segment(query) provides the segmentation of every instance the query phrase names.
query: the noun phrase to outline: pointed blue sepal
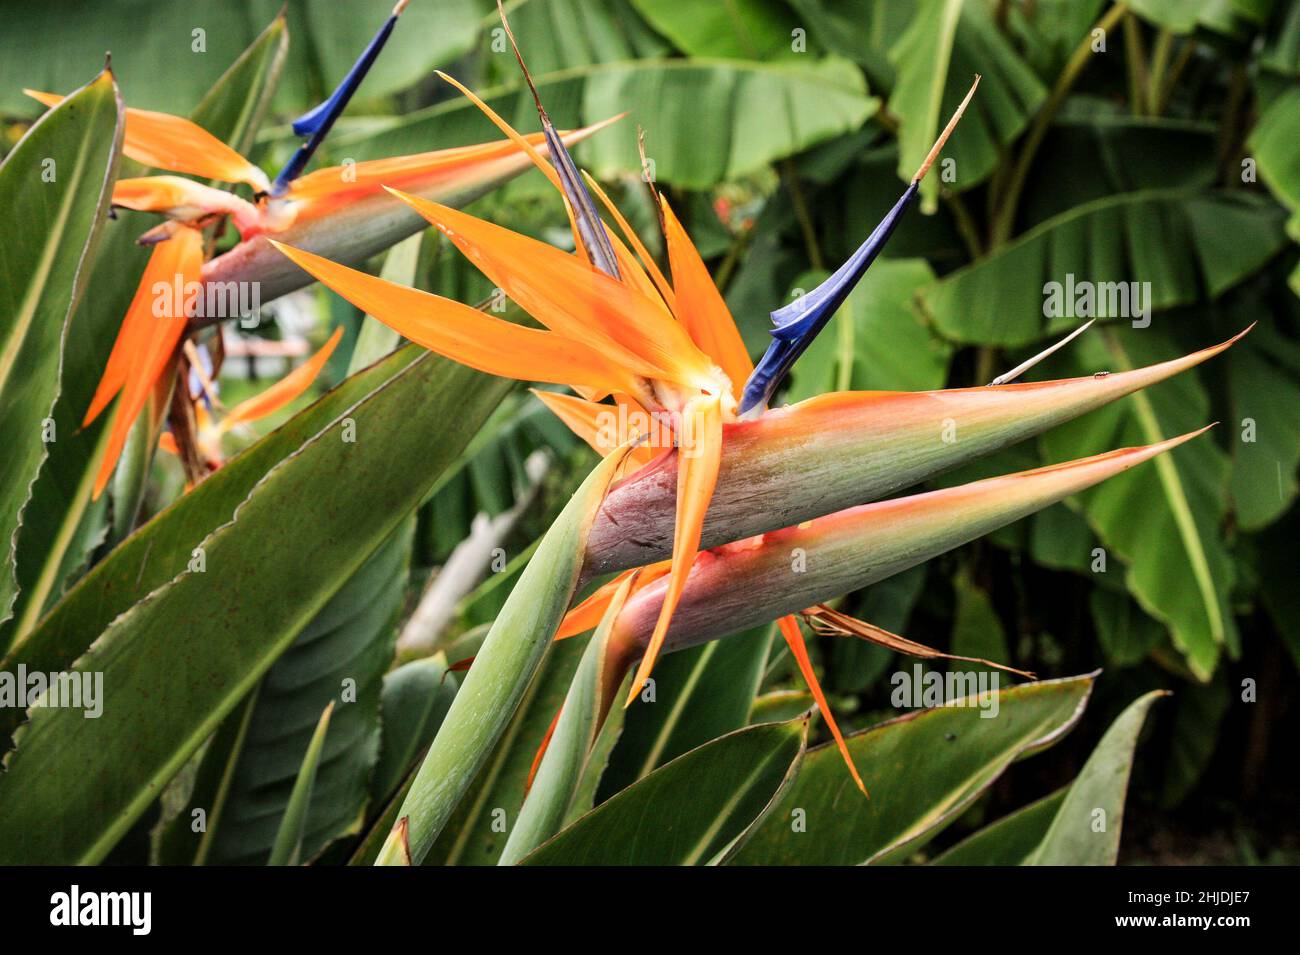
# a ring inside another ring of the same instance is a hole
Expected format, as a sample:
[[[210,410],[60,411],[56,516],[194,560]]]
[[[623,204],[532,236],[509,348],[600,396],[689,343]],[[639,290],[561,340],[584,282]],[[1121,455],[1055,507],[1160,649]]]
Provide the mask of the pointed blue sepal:
[[[914,181],[872,233],[845,263],[816,288],[789,304],[771,312],[773,340],[745,385],[740,404],[740,414],[767,404],[791,367],[825,326],[857,284],[889,239],[906,209],[918,194],[919,181]]]
[[[310,136],[309,140],[298,148],[273,182],[270,192],[272,196],[282,196],[292,181],[300,176],[308,163],[362,82],[389,38],[398,19],[398,13],[394,12],[372,39],[350,70],[327,99],[292,122],[293,132],[299,136]]]

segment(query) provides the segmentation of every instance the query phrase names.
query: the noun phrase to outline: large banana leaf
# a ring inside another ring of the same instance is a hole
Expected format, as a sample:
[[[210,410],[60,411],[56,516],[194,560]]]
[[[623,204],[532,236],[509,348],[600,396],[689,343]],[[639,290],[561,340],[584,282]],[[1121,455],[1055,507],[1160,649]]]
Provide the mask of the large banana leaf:
[[[955,177],[943,180],[956,190],[970,189],[991,175],[1009,144],[1022,131],[1046,96],[1046,88],[997,28],[987,6],[977,0],[922,0],[908,28],[889,52],[898,76],[889,100],[890,112],[901,120],[898,174],[904,182],[910,182],[943,126],[968,89],[976,72],[983,75],[979,95],[946,147],[944,162],[953,161]],[[941,176],[931,174],[921,182],[922,209],[935,210]]]
[[[733,861],[738,864],[821,865],[900,862],[960,815],[1012,762],[1052,745],[1079,721],[1093,686],[1092,675],[1016,686],[996,691],[997,715],[984,719],[979,698],[966,698],[963,705],[912,712],[847,738],[849,749],[871,793],[869,800],[857,792],[834,745],[826,745],[810,750],[793,785],[782,795],[779,804]]]
[[[657,179],[687,188],[702,188],[758,170],[769,163],[861,126],[878,109],[879,102],[868,94],[861,72],[845,60],[831,59],[774,63],[732,60],[665,59],[603,63],[535,77],[538,89],[556,123],[573,127],[584,117],[595,121],[629,111],[647,131],[647,148]],[[333,147],[340,154],[362,159],[479,140],[490,127],[476,108],[460,98],[391,122],[376,132],[338,138]],[[635,128],[624,122],[581,147],[577,154],[597,176],[640,169]],[[532,131],[538,123],[531,99],[525,91],[484,91],[484,100],[523,131]]]
[[[0,575],[0,621],[9,618],[19,583],[15,567],[15,543],[32,485],[52,443],[72,437],[73,427],[60,434],[51,414],[60,386],[60,352],[69,320],[90,272],[94,248],[107,212],[123,134],[121,103],[112,73],[106,71],[36,123],[0,165],[0,203],[9,225],[0,248],[0,429]]]
[[[1174,642],[1199,678],[1208,678],[1224,648],[1235,649],[1236,631],[1229,600],[1236,572],[1219,527],[1225,515],[1228,458],[1212,440],[1202,440],[1176,450],[1155,462],[1156,475],[1121,475],[1078,497],[1083,514],[1105,547],[1129,566],[1107,562],[1106,574],[1124,574],[1125,584],[1144,610],[1168,626]],[[1079,448],[1145,442],[1207,420],[1210,399],[1195,376],[1181,376],[1044,435],[1039,441],[1046,455],[1067,454]],[[1056,367],[1122,370],[1177,349],[1166,336],[1154,328],[1137,334],[1115,335],[1108,329],[1092,338],[1084,337]]]
[[[99,0],[66,0],[58,4],[26,4],[6,10],[6,28],[0,36],[0,110],[32,112],[32,102],[20,93],[25,86],[62,92],[78,83],[111,50],[122,75],[125,100],[130,106],[183,114],[208,91],[222,71],[281,9],[285,10],[294,40],[280,102],[287,111],[301,111],[333,89],[392,9],[393,0],[356,0],[348,5],[346,17],[327,5],[266,0],[195,0],[181,5],[161,0],[104,3]],[[478,36],[482,18],[491,7],[480,0],[439,0],[412,3],[367,77],[362,96],[377,97],[410,87],[467,50]]]
[[[1232,402],[1232,428],[1237,429],[1240,440],[1234,441],[1230,490],[1237,522],[1244,530],[1259,530],[1286,513],[1297,495],[1297,467],[1300,463],[1300,418],[1294,412],[1295,393],[1300,384],[1300,345],[1280,333],[1272,322],[1257,329],[1247,347],[1229,357],[1227,374]],[[1259,316],[1267,322],[1267,311]]]
[[[1129,0],[1128,5],[1135,13],[1159,27],[1180,34],[1188,34],[1201,27],[1233,37],[1245,37],[1267,17],[1268,4],[1260,5],[1248,0]]]
[[[156,797],[164,785],[347,579],[420,501],[477,430],[508,386],[503,383],[425,353],[373,392],[354,403],[273,468],[236,508],[233,519],[205,536],[191,537],[191,556],[167,567],[168,582],[112,622],[72,668],[76,672],[103,672],[103,716],[91,721],[72,709],[36,708],[17,735],[0,792],[0,856],[9,861],[93,861],[101,858]],[[178,505],[152,523],[174,521]],[[80,785],[89,775],[97,781],[93,788]],[[98,569],[114,564],[121,548]]]
[[[794,30],[802,24],[780,0],[733,0],[727,3],[701,4],[691,0],[633,0],[633,6],[649,24],[672,41],[677,49],[689,56],[768,60],[798,55],[792,44]]]
[[[939,281],[921,294],[922,304],[940,332],[956,341],[1001,345],[1021,345],[1078,323],[1073,302],[1063,302],[1063,316],[1044,319],[1049,281],[1065,285],[1071,273],[1076,283],[1150,283],[1150,297],[1144,301],[1154,312],[1215,297],[1257,270],[1284,245],[1281,210],[1266,199],[1252,194],[1174,189],[1128,193],[1080,205],[1039,225],[1008,245]]]
[[[682,755],[581,817],[523,860],[525,865],[712,865],[740,848],[761,820],[771,818],[776,798],[786,789],[804,754],[810,718],[806,714],[784,723],[767,723],[740,729]]]
[[[16,569],[20,590],[13,620],[0,627],[0,650],[30,633],[43,613],[59,597],[66,581],[83,563],[105,534],[107,497],[92,502],[90,490],[109,416],[103,416],[83,429],[82,421],[99,381],[113,341],[148,258],[149,250],[138,245],[135,238],[157,222],[152,216],[121,210],[107,228],[88,281],[95,294],[83,297],[71,317],[63,346],[60,396],[52,415],[60,440],[50,445],[49,455],[36,480],[16,546]],[[275,88],[288,40],[283,21],[277,18],[230,67],[191,115],[193,119],[213,134],[240,150],[250,145],[258,120]],[[118,501],[118,523],[130,524],[123,511],[135,509]],[[153,449],[144,451],[146,463]]]

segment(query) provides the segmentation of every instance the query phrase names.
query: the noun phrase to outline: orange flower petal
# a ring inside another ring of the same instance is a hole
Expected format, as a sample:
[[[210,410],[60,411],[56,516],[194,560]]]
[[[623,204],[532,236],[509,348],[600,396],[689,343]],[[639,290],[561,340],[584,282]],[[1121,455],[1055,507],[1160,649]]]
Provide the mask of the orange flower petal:
[[[130,306],[99,387],[85,420],[92,421],[117,391],[121,392],[92,495],[97,499],[111,476],[133,423],[146,403],[187,325],[185,301],[188,285],[200,281],[203,253],[202,233],[189,228],[181,228],[172,238],[158,245],[152,255]]]
[[[804,639],[797,620],[793,615],[779,617],[778,625],[807,685],[812,693],[820,711],[855,782],[864,795],[869,795],[862,779],[854,763],[844,738],[836,722],[811,662]]]
[[[659,268],[654,258],[645,247],[638,235],[595,179],[584,172],[584,178],[588,187],[598,198],[615,221],[640,260],[640,266],[629,265],[629,270],[639,274],[648,271],[655,287],[670,309],[675,312],[675,298],[674,291]],[[612,233],[610,237],[617,253],[622,247]],[[625,251],[620,256],[620,267],[624,265],[623,258]]]
[[[263,171],[230,147],[195,123],[181,117],[159,112],[128,108],[125,112],[125,123],[123,152],[130,158],[149,166],[226,182],[244,182],[260,193],[269,190],[269,180]],[[63,100],[63,96],[31,90],[23,92],[52,108]]]
[[[711,361],[699,350],[662,304],[595,270],[575,256],[538,241],[430,201],[391,190],[442,232],[496,285],[540,323],[576,341],[583,341],[636,374],[705,389],[712,387]]]
[[[242,236],[255,230],[259,219],[257,207],[232,193],[177,176],[153,176],[117,180],[113,193],[113,205],[139,211],[156,212],[181,221],[192,221],[211,214],[229,215]]]
[[[661,198],[667,245],[676,299],[675,314],[686,327],[695,343],[720,366],[731,380],[733,397],[738,398],[754,367],[730,312],[691,240],[673,213],[667,201]]]
[[[259,419],[289,404],[309,387],[332,354],[341,338],[343,330],[341,326],[336,329],[329,339],[310,359],[291,371],[281,379],[261,393],[238,404],[221,421],[219,427],[223,432],[240,423]]]
[[[720,395],[707,395],[691,398],[682,414],[681,446],[678,452],[678,489],[674,543],[669,582],[656,626],[639,666],[625,705],[630,705],[640,692],[652,670],[698,550],[703,521],[716,483],[722,451],[722,413]]]
[[[412,191],[422,190],[440,182],[449,182],[496,162],[514,157],[518,151],[517,145],[507,140],[362,162],[346,167],[326,167],[304,175],[290,184],[288,196],[293,200],[306,202],[333,201],[350,201],[362,195],[377,193],[385,185]],[[541,133],[528,138],[541,142]]]
[[[630,385],[625,374],[587,347],[555,333],[512,324],[452,300],[396,284],[338,264],[316,255],[272,241],[273,245],[311,275],[366,312],[422,346],[484,372],[520,380],[568,384],[581,383],[608,390],[621,390]]]
[[[654,427],[651,417],[636,401],[624,399],[617,405],[611,405],[553,392],[534,390],[534,394],[580,438],[603,457],[618,449],[631,438],[631,434],[624,434],[624,422],[630,428],[639,426],[642,422],[633,418],[634,414],[643,416],[648,427]],[[658,453],[652,440],[643,445],[636,447],[628,453],[629,473],[654,459]]]

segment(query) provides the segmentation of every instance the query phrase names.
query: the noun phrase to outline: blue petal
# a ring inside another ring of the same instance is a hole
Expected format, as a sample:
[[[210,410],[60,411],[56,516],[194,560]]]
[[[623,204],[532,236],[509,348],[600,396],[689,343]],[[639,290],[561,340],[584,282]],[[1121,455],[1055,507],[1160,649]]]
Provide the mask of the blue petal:
[[[292,181],[300,176],[313,155],[366,76],[391,34],[399,15],[395,11],[376,34],[332,94],[320,104],[293,121],[292,126],[295,135],[311,137],[307,143],[301,145],[277,176],[271,188],[272,196],[283,195]]]
[[[746,383],[740,405],[741,414],[767,404],[790,368],[840,307],[887,242],[907,207],[918,194],[919,180],[911,184],[897,203],[850,258],[819,286],[795,301],[772,312],[771,317],[775,327],[771,333],[774,339]]]

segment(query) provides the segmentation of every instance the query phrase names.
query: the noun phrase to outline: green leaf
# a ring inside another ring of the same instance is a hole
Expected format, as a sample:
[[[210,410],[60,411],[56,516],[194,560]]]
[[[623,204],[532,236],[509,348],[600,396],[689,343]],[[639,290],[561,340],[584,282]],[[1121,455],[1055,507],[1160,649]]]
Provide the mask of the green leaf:
[[[128,106],[186,114],[214,84],[223,66],[238,57],[282,7],[286,8],[293,44],[287,60],[286,83],[277,102],[285,112],[302,112],[335,87],[391,11],[393,0],[354,0],[345,16],[311,3],[282,4],[282,0],[248,0],[232,6],[227,0],[195,0],[182,6],[162,0],[138,0],[126,8],[93,0],[69,0],[52,7],[34,5],[7,11],[6,29],[0,37],[0,104],[5,111],[30,110],[32,102],[20,93],[24,87],[64,92],[102,60],[105,49],[110,49],[124,76],[123,91]],[[370,100],[410,87],[466,51],[478,37],[483,8],[476,0],[440,0],[410,5],[366,79],[361,96]]]
[[[1126,792],[1137,740],[1151,705],[1162,696],[1168,695],[1166,691],[1152,691],[1132,703],[1109,728],[1069,789],[1042,841],[1024,863],[1030,865],[1114,865],[1117,859],[1123,818]]]
[[[792,48],[792,30],[801,24],[779,0],[736,0],[715,4],[699,4],[691,0],[633,0],[633,5],[645,20],[658,31],[671,40],[678,50],[689,56],[730,58],[768,61],[797,55]]]
[[[194,771],[188,780],[184,769],[169,783],[161,798],[162,818],[154,836],[154,863],[162,865],[202,865],[207,862],[211,839],[219,825],[229,793],[234,761],[242,749],[257,694],[255,689],[225,720],[200,751],[191,760]],[[179,790],[180,795],[173,805],[171,794]]]
[[[758,822],[765,818],[802,759],[808,731],[807,714],[790,721],[742,728],[684,754],[595,808],[522,860],[527,865],[711,865],[739,847]]]
[[[859,127],[877,110],[879,102],[868,94],[860,69],[841,59],[831,58],[809,62],[773,63],[732,60],[678,59],[603,63],[550,74],[533,73],[541,96],[557,125],[572,126],[630,112],[646,130],[646,143],[657,180],[690,189],[701,189],[763,169],[767,164]],[[339,139],[334,145],[338,153],[361,159],[482,140],[489,126],[474,105],[456,99],[407,116],[374,132]],[[641,168],[634,128],[622,122],[579,147],[577,156],[599,177]],[[536,114],[530,96],[514,84],[508,89],[477,91],[497,111],[525,132],[536,127]]]
[[[113,75],[107,71],[40,119],[0,163],[0,203],[9,225],[4,243],[0,243],[0,443],[5,449],[0,465],[0,621],[9,619],[20,584],[15,567],[17,539],[32,486],[51,444],[73,432],[50,431],[52,409],[60,389],[62,343],[69,320],[84,287],[110,200],[122,138],[121,107]]]
[[[934,859],[930,864],[941,866],[1008,866],[1021,865],[1038,846],[1053,820],[1070,787],[1064,787],[1050,795],[1013,812],[967,837]]]
[[[1219,175],[1216,147],[1217,125],[1199,120],[1141,117],[1111,111],[1115,106],[1109,101],[1078,97],[1067,99],[1046,133],[1029,172],[1017,220],[1033,226],[1078,206],[1124,193],[1177,188],[1209,188],[1215,185]]]
[[[802,23],[806,25],[811,37],[822,47],[850,58],[863,65],[872,82],[885,87],[893,86],[894,73],[886,52],[905,30],[916,10],[915,0],[790,0]]]
[[[298,840],[302,857],[312,858],[335,839],[352,831],[361,823],[380,746],[380,687],[393,656],[396,617],[404,604],[415,521],[409,517],[340,589],[267,673],[249,721],[249,730],[237,752],[220,754],[228,763],[229,786],[220,826],[210,826],[204,837],[209,859],[218,864],[260,864],[266,859],[289,806],[298,762],[312,738],[315,710],[322,701],[340,698],[343,704],[332,719],[326,757]],[[394,350],[400,336],[367,316],[348,368],[353,374]],[[397,246],[385,259],[383,276],[408,285],[413,279],[420,234]]]
[[[764,672],[772,638],[772,627],[767,625],[739,634],[667,655],[656,664],[653,678],[655,686],[655,702],[646,702],[641,696],[626,710],[622,735],[615,749],[601,785],[601,799],[608,798],[676,757],[715,738],[747,724],[750,711]],[[793,712],[801,713],[809,708],[806,704]]]
[[[1165,628],[1143,611],[1126,593],[1098,585],[1089,596],[1090,609],[1098,640],[1109,664],[1118,667],[1134,666],[1142,661],[1164,638]]]
[[[81,567],[106,534],[107,495],[92,502],[90,490],[109,418],[105,414],[84,429],[81,423],[100,379],[114,339],[134,293],[150,253],[135,238],[157,223],[157,216],[118,209],[117,220],[107,226],[88,282],[95,294],[82,297],[70,319],[63,346],[61,392],[52,415],[60,439],[49,446],[49,455],[35,482],[17,544],[17,574],[21,590],[12,621],[0,627],[0,648],[25,637],[62,592],[66,581]],[[190,117],[217,137],[240,148],[250,143],[259,117],[275,87],[287,38],[282,21],[277,19],[226,71]],[[114,484],[115,540],[125,537],[135,519],[135,505],[124,501]],[[146,448],[134,431],[124,457],[133,455],[134,473],[143,481],[154,450],[151,441]]]
[[[1156,461],[1156,481],[1149,475],[1123,474],[1078,496],[1083,514],[1109,554],[1126,562],[1125,585],[1144,610],[1170,629],[1171,636],[1198,678],[1208,679],[1224,647],[1235,648],[1237,637],[1229,602],[1235,571],[1219,526],[1226,512],[1227,457],[1212,440],[1203,440],[1180,447]],[[1048,461],[1083,448],[1124,447],[1180,433],[1205,421],[1209,414],[1209,398],[1195,376],[1181,376],[1047,433],[1039,440]],[[1173,353],[1178,349],[1154,328],[1120,335],[1109,329],[1079,338],[1053,368],[1068,374],[1088,374],[1107,367],[1116,371]]]
[[[233,519],[234,512],[269,471],[366,397],[411,364],[424,351],[412,345],[366,371],[351,378],[232,460],[121,544],[58,602],[37,630],[11,650],[0,666],[9,670],[22,663],[31,671],[50,672],[68,669],[116,617],[174,578],[176,569],[186,567],[196,543]],[[0,708],[0,734],[7,737],[25,717],[20,708]]]
[[[1285,244],[1281,211],[1260,196],[1233,192],[1207,193],[1177,189],[1128,193],[1080,205],[1039,225],[1001,249],[945,277],[921,293],[922,305],[941,333],[955,341],[1001,345],[1023,345],[1095,316],[1137,318],[1130,295],[1109,295],[1113,283],[1151,283],[1149,296],[1138,287],[1144,306],[1154,312],[1215,297],[1257,270]],[[1084,280],[1095,286],[1091,313],[1081,299]],[[1061,311],[1048,321],[1042,317],[1058,303]]]
[[[279,657],[263,679],[244,740],[230,768],[229,791],[219,825],[209,827],[209,861],[216,864],[264,864],[283,825],[297,787],[298,768],[313,738],[320,706],[337,702],[312,796],[297,837],[302,859],[311,859],[335,839],[356,829],[368,801],[370,776],[380,749],[380,690],[394,651],[396,619],[404,603],[413,526],[409,519],[371,555]]]
[[[36,708],[17,736],[0,791],[0,858],[91,862],[101,858],[147,807],[170,778],[367,557],[420,502],[443,469],[454,460],[508,386],[426,352],[338,416],[269,471],[238,506],[232,520],[204,536],[190,536],[191,555],[163,568],[169,579],[147,599],[116,618],[72,668],[76,673],[103,673],[103,716],[89,722],[73,709]],[[134,537],[176,520],[184,504],[226,472],[225,467]],[[178,656],[199,679],[178,679],[172,671]],[[125,544],[96,569],[105,570],[127,549]],[[89,775],[97,779],[94,788],[77,785]]]
[[[253,146],[254,140],[281,80],[284,63],[289,49],[289,34],[284,16],[277,16],[232,63],[189,114],[190,119],[224,141],[238,152],[247,153]]]
[[[1271,321],[1256,328],[1228,358],[1227,374],[1232,402],[1233,420],[1225,426],[1233,435],[1233,457],[1230,491],[1238,524],[1245,530],[1257,530],[1273,522],[1289,509],[1297,494],[1297,468],[1300,464],[1300,425],[1293,406],[1300,383],[1300,346],[1277,332]]]
[[[1008,664],[1012,663],[1006,632],[988,593],[973,584],[964,571],[958,573],[954,581],[956,598],[950,653]],[[993,668],[967,662],[952,662],[949,666],[971,671],[989,671]]]
[[[958,190],[970,189],[988,177],[1000,161],[1007,146],[1025,127],[1046,96],[1046,88],[1000,32],[983,3],[960,0],[923,0],[907,30],[889,52],[897,71],[897,81],[889,99],[889,110],[900,121],[898,176],[908,184],[978,73],[983,77],[970,109],[945,148],[944,159],[953,161],[956,177],[951,184]],[[930,174],[921,183],[922,209],[928,213],[936,210],[940,176]]]
[[[1032,5],[1017,5],[1006,8],[1009,34],[1026,60],[1046,82],[1050,82],[1056,78],[1081,40],[1089,35],[1089,31],[1102,12],[1107,0],[1039,0]]]
[[[1229,36],[1243,38],[1253,32],[1252,23],[1257,27],[1264,18],[1251,0],[1127,0],[1128,6],[1137,14],[1157,26],[1178,34],[1189,34],[1201,26]]]
[[[315,728],[298,772],[267,863],[273,866],[296,865],[302,858],[303,839],[307,822],[307,817],[326,735],[334,705],[332,700],[324,709]]]
[[[1092,688],[1092,675],[1009,687],[989,698],[967,697],[967,705],[915,711],[847,738],[850,751],[872,794],[869,800],[858,793],[834,744],[810,750],[794,783],[734,861],[740,864],[848,865],[900,862],[958,817],[1012,762],[1054,744],[1080,719]],[[996,717],[984,719],[983,714],[994,712],[989,701],[996,700]],[[903,687],[895,682],[895,696]]]
[[[597,465],[551,526],[493,624],[420,769],[399,815],[408,821],[410,857],[420,864],[501,736],[544,657],[575,590],[585,554],[588,530],[622,456],[614,453]]]

